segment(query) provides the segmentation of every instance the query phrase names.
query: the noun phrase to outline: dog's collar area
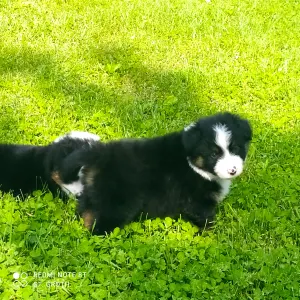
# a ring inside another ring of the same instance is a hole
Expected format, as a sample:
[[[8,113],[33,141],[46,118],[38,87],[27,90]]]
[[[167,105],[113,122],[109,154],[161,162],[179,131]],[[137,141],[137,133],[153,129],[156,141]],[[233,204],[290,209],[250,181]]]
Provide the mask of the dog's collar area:
[[[205,179],[206,179],[210,181],[217,180],[218,178],[218,177],[211,173],[203,170],[193,164],[190,158],[191,157],[187,157],[187,160],[189,165],[194,171]]]

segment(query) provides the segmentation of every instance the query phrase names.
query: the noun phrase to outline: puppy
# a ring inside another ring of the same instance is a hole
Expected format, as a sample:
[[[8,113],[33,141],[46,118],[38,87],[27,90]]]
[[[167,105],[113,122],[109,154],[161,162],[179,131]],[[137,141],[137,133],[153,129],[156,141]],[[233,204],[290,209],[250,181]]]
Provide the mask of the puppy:
[[[44,189],[47,185],[51,192],[55,193],[61,189],[51,177],[52,172],[59,167],[64,158],[70,154],[75,150],[88,148],[94,142],[99,140],[99,137],[91,133],[74,131],[56,139],[53,143],[45,146],[39,146],[8,144],[0,144],[0,162],[2,170],[0,177],[0,189],[4,192],[11,192],[15,196],[31,194],[34,190]],[[73,184],[69,186],[63,186],[61,196],[73,194],[75,196],[80,193],[83,188],[78,180],[78,171],[74,176],[71,173],[71,179],[73,180]]]
[[[252,136],[252,131],[248,121],[230,113],[221,113],[203,118],[192,124],[181,131],[154,138],[144,139],[127,139],[102,143],[95,143],[88,148],[75,151],[66,158],[61,165],[59,171],[52,173],[57,182],[61,181],[67,183],[80,167],[80,180],[84,187],[79,197],[78,212],[83,217],[86,228],[93,229],[93,234],[103,234],[138,219],[142,213],[150,218],[169,216],[175,218],[180,216],[201,228],[212,222],[214,218],[216,205],[228,194],[231,180],[242,173],[248,149]]]

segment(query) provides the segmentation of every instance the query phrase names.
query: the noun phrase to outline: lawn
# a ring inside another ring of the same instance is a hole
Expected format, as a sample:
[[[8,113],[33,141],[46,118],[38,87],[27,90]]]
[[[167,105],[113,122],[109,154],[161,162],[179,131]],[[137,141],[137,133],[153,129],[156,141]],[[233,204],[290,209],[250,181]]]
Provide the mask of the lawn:
[[[23,202],[7,194],[1,194],[0,207],[0,299],[265,299],[300,299],[300,293],[300,150],[300,67],[300,1],[174,0],[51,0],[3,0],[0,4],[0,142],[30,143],[43,145],[71,130],[85,130],[98,134],[104,141],[125,137],[149,137],[177,130],[202,116],[226,110],[240,114],[251,121],[255,133],[244,174],[234,182],[230,194],[219,207],[215,225],[211,231],[198,232],[194,226],[181,220],[149,220],[132,224],[105,237],[91,236],[74,215],[76,203],[72,199],[66,204],[46,191],[38,191]],[[20,279],[14,279],[13,273],[19,273]]]

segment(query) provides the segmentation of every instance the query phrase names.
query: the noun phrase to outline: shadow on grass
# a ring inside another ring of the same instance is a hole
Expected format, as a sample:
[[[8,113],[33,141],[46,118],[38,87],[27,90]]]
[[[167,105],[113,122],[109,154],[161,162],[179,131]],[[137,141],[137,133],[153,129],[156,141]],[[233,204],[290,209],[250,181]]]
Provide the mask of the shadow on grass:
[[[206,79],[199,73],[187,70],[187,72],[171,72],[163,70],[152,70],[144,65],[135,50],[125,46],[104,48],[100,46],[91,50],[91,56],[92,60],[90,68],[101,77],[91,81],[83,76],[85,75],[71,69],[64,69],[61,63],[54,60],[51,54],[46,53],[42,54],[36,53],[31,49],[12,49],[0,58],[0,74],[24,74],[31,76],[34,86],[45,99],[60,95],[66,102],[61,104],[63,110],[67,103],[75,103],[71,108],[75,110],[78,119],[89,117],[87,130],[99,130],[99,125],[106,126],[105,122],[110,122],[113,118],[123,130],[123,135],[127,135],[129,131],[136,131],[141,136],[145,135],[160,134],[172,130],[181,128],[186,124],[186,120],[193,121],[201,116],[216,111],[217,107],[211,104],[209,99],[205,93]],[[108,113],[111,117],[104,116]]]
[[[1,134],[0,143],[5,143],[9,140],[13,139],[10,137],[14,137],[14,132],[18,130],[19,126],[19,122],[18,117],[15,113],[14,109],[9,107],[3,106],[5,107],[1,107],[1,111],[0,126]]]

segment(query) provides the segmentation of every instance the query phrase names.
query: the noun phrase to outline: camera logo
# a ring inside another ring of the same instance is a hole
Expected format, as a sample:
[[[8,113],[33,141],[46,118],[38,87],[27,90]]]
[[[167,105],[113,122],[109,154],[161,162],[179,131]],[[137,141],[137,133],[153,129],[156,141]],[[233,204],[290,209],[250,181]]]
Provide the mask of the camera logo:
[[[15,272],[13,275],[13,277],[15,280],[13,283],[15,287],[26,287],[28,284],[27,280],[28,274],[26,272],[18,273],[20,272]]]

